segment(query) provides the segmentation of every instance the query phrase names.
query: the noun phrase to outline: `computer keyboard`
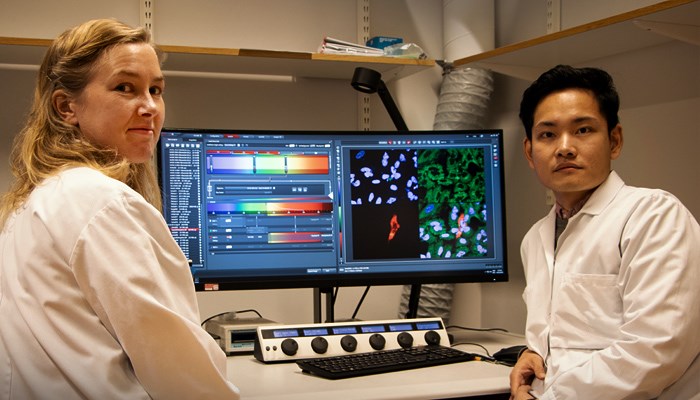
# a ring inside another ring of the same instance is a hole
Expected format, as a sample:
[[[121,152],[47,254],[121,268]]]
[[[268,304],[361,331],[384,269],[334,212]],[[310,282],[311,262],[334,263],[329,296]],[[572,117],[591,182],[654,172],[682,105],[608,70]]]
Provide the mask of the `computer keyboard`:
[[[412,369],[474,360],[477,356],[453,348],[437,345],[424,346],[404,348],[323,358],[300,360],[296,363],[304,372],[330,379],[339,379],[374,374]]]

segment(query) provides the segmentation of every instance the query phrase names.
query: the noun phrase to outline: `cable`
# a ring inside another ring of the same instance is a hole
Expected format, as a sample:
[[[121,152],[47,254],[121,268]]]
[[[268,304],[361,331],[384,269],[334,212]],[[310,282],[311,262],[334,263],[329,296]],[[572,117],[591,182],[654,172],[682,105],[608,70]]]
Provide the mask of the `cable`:
[[[470,342],[457,342],[451,345],[451,347],[454,347],[460,345],[471,345],[479,347],[484,350],[484,351],[487,356],[487,357],[491,358],[491,354],[490,353],[485,346],[482,345],[478,343]]]
[[[259,318],[263,318],[261,314],[256,310],[252,309],[247,309],[243,310],[240,310],[231,312],[231,311],[222,312],[209,317],[202,321],[200,325],[203,327],[206,323],[213,319],[230,313],[237,314],[251,312],[256,313]]]
[[[508,330],[501,328],[476,328],[466,327],[454,325],[450,325],[445,328],[446,329],[452,329],[450,328],[457,329],[473,331],[486,332],[498,331],[506,333],[510,332]]]
[[[365,298],[369,291],[371,286],[367,286],[356,307],[352,315],[351,319],[354,320],[361,306],[362,305]]]
[[[485,351],[486,356],[475,354],[475,356],[480,357],[479,361],[484,361],[506,366],[513,367],[517,361],[517,357],[513,360],[508,357],[507,352],[510,348],[501,349],[492,356],[485,346],[478,343],[470,342],[457,342],[452,344],[453,347],[459,345],[471,345],[479,347]],[[508,333],[507,329],[497,328],[487,328],[483,329],[479,328],[472,328],[457,326],[449,326],[445,329],[458,329],[474,331],[487,332],[498,331]],[[524,346],[512,346],[515,347],[519,347],[524,348]]]
[[[475,357],[475,361],[483,361],[506,366],[512,367],[513,363],[502,361],[497,359],[492,356],[486,347],[478,343],[472,342],[457,342],[450,345],[453,347],[459,345],[471,345],[476,346],[480,348],[484,351],[486,355],[474,354]],[[501,332],[508,333],[508,330],[501,328],[476,328],[466,327],[454,325],[450,325],[444,329],[458,329],[471,331],[484,332]]]
[[[509,367],[513,367],[515,363],[511,363],[504,361],[499,360],[493,357],[487,349],[482,345],[478,343],[468,342],[458,342],[451,345],[453,347],[460,345],[471,345],[479,347],[484,350],[486,355],[475,353],[470,353],[475,357],[473,361],[480,361],[487,362],[499,365],[503,365]]]
[[[204,324],[213,319],[226,314],[229,313],[228,311],[226,312],[218,313],[218,314],[211,316],[202,321],[200,325],[203,326],[204,326]]]
[[[246,313],[251,312],[256,314],[259,318],[263,318],[262,316],[257,310],[253,309],[247,309],[243,310],[239,310],[234,312],[237,314]]]

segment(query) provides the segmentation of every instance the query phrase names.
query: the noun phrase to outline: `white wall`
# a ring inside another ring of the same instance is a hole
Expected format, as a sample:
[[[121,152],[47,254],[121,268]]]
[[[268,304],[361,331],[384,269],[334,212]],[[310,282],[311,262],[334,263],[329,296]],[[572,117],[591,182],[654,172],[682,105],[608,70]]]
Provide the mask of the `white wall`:
[[[0,69],[0,85],[4,93],[13,93],[12,99],[5,98],[0,101],[0,160],[2,160],[0,166],[0,191],[3,192],[8,189],[12,179],[9,169],[8,161],[12,143],[14,136],[19,130],[28,111],[33,93],[33,88],[36,77],[36,72],[32,71],[9,71]]]
[[[139,7],[140,1],[102,1],[68,0],[55,1],[45,0],[30,1],[18,0],[0,0],[0,36],[37,38],[52,39],[68,28],[92,18],[115,18],[131,25],[139,25]]]

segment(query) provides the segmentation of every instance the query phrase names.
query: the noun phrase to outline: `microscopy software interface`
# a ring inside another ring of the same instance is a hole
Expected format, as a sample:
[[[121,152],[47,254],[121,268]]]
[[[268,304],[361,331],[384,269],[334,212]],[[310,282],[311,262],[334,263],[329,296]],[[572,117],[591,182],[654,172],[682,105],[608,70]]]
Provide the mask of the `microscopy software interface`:
[[[164,215],[174,237],[189,259],[194,279],[297,276],[320,276],[365,273],[394,273],[443,270],[447,272],[473,269],[496,276],[505,273],[502,211],[501,135],[499,131],[464,132],[427,132],[404,134],[393,132],[272,132],[173,130],[163,129],[159,148],[159,169],[164,198]]]

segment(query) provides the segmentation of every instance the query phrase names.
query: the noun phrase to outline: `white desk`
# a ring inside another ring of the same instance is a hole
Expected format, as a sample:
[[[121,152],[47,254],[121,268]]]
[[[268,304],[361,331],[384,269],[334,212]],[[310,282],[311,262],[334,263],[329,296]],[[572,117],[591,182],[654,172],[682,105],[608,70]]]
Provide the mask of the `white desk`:
[[[302,373],[296,363],[266,364],[256,361],[252,355],[240,355],[228,357],[228,369],[229,379],[239,387],[243,399],[321,400],[384,399],[408,400],[413,399],[441,399],[491,395],[502,393],[509,393],[509,367],[485,362],[467,362],[352,378],[336,380],[330,380]],[[457,343],[466,342],[478,343],[486,347],[492,355],[501,348],[524,343],[523,336],[497,332],[475,332],[451,330]],[[456,347],[462,350],[480,354],[485,354],[483,350],[477,346],[461,344]]]

